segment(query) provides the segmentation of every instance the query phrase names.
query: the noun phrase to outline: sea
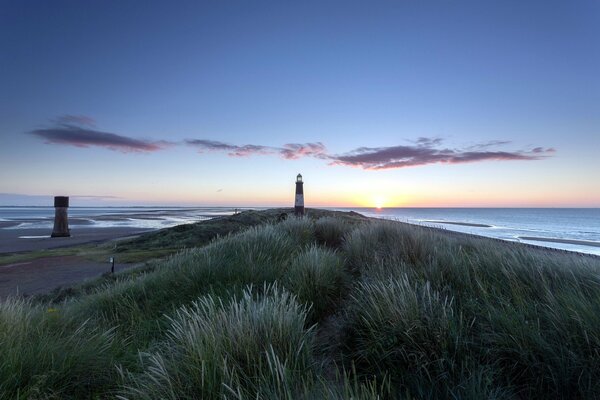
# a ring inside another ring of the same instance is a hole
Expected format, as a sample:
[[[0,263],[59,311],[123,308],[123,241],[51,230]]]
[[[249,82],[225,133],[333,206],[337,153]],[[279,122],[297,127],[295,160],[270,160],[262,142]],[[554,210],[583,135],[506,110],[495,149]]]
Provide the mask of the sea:
[[[450,230],[511,241],[522,242],[547,247],[590,254],[600,255],[600,208],[380,208],[329,208],[341,211],[355,211],[367,216]],[[70,207],[69,211],[70,227],[75,231],[80,228],[103,228],[126,227],[152,229],[158,229],[196,222],[230,214],[250,208],[242,207]],[[26,240],[27,229],[52,229],[54,213],[54,207],[0,207],[0,229],[18,229],[25,233],[21,236]]]

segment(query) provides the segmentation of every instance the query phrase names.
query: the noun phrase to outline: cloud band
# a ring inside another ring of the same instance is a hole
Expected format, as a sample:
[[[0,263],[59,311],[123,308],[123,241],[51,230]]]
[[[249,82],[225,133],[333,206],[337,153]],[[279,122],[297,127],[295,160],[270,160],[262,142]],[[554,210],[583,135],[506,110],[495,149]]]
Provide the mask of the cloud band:
[[[552,148],[538,147],[527,150],[504,151],[497,148],[511,143],[507,141],[495,140],[457,148],[445,147],[443,139],[437,138],[419,137],[410,144],[385,147],[360,147],[344,154],[330,154],[322,142],[296,143],[288,143],[279,147],[254,144],[236,145],[208,139],[187,139],[182,143],[197,149],[199,153],[210,152],[225,152],[232,157],[245,157],[255,155],[275,155],[288,160],[292,160],[308,157],[326,160],[332,165],[349,166],[369,170],[395,169],[436,164],[458,164],[488,161],[527,161],[544,159],[556,151]],[[126,153],[134,152],[141,153],[158,151],[177,143],[166,141],[154,141],[138,139],[93,129],[95,122],[91,117],[67,115],[55,119],[53,128],[39,129],[28,132],[50,144],[61,144],[79,147],[100,147]]]

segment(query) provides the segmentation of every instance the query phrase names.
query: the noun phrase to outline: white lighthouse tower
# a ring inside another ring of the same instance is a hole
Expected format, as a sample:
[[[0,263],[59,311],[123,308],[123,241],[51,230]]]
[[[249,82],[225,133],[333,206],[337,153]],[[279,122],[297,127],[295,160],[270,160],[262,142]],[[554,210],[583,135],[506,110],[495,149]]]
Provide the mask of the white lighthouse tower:
[[[304,203],[303,188],[303,184],[302,175],[298,173],[296,180],[295,203],[294,212],[296,216],[304,216]]]

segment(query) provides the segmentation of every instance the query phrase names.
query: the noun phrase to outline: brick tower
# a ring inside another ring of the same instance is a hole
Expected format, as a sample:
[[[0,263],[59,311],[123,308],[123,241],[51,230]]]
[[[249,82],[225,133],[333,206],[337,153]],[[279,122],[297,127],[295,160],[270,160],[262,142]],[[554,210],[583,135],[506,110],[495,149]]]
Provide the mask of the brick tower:
[[[51,237],[69,237],[70,235],[67,210],[69,206],[69,197],[63,196],[56,196],[54,199],[55,214],[55,218],[53,231]]]

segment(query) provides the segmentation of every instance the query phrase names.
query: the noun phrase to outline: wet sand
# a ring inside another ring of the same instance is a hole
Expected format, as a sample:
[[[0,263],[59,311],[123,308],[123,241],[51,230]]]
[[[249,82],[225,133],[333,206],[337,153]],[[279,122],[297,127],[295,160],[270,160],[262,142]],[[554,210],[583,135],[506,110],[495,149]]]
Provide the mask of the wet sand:
[[[13,228],[19,230],[18,226],[21,224],[42,223],[46,223],[51,231],[52,227],[53,221],[48,219],[21,219],[17,220],[5,221],[0,221],[0,229],[5,228]],[[69,226],[87,226],[95,224],[92,220],[84,218],[69,218]],[[22,229],[25,230],[32,230],[30,229]]]
[[[110,272],[111,266],[108,262],[103,263],[90,261],[77,256],[62,256],[60,257],[46,257],[30,261],[0,266],[0,300],[10,296],[20,295],[25,296],[49,292],[59,287],[66,287],[76,285],[87,279],[96,278],[105,273]],[[116,264],[115,272],[134,267],[138,264]]]
[[[132,219],[145,220],[162,220],[166,217],[177,217],[181,216],[198,221],[208,219],[217,215],[230,214],[230,211],[215,210],[212,214],[208,213],[189,216],[189,210],[164,210],[164,211],[109,214],[91,218],[83,217],[68,218],[71,229],[71,237],[63,238],[50,238],[53,220],[49,218],[26,218],[8,221],[0,221],[0,254],[23,253],[76,246],[86,244],[106,242],[136,236],[159,228],[119,227],[90,227],[97,221],[111,221],[118,222]],[[72,286],[88,279],[96,278],[111,270],[109,263],[93,261],[80,256],[46,256],[42,253],[40,258],[10,264],[0,265],[0,300],[11,295],[29,295],[49,292],[59,287]],[[23,223],[46,224],[45,228],[16,228]],[[134,267],[140,264],[116,264],[116,271]]]
[[[462,222],[448,221],[430,220],[426,220],[422,222],[425,222],[432,223],[447,224],[472,227],[478,227],[489,228],[493,227],[491,225],[474,223]]]
[[[63,238],[50,238],[51,229],[0,229],[0,253],[10,253],[40,250],[71,246],[89,243],[100,242],[123,237],[133,236],[154,230],[149,229],[125,227],[113,228],[82,228],[71,229],[71,237]]]
[[[541,237],[527,236],[519,236],[519,239],[523,240],[536,241],[566,244],[581,245],[585,246],[600,247],[600,242],[589,241],[583,240],[568,239],[552,238]]]
[[[59,287],[72,286],[88,279],[96,278],[110,271],[110,264],[106,262],[97,262],[78,256],[51,256],[5,265],[0,265],[0,300],[13,295],[30,295],[50,292]],[[94,243],[99,243],[122,238],[135,236],[153,230],[136,228],[77,228],[71,230],[72,237],[62,238],[51,238],[48,229],[0,229],[0,254],[45,250]],[[134,267],[138,264],[117,264],[114,270],[118,271]],[[21,238],[25,236],[31,238]]]

